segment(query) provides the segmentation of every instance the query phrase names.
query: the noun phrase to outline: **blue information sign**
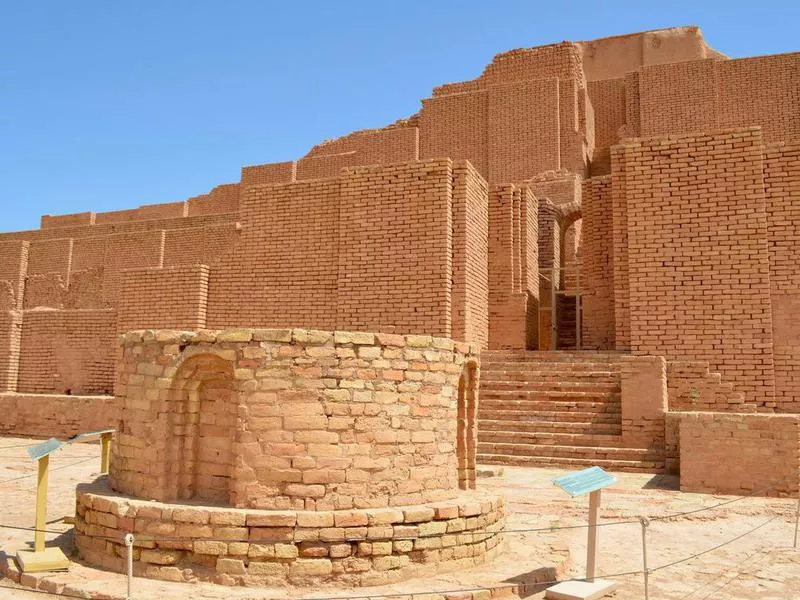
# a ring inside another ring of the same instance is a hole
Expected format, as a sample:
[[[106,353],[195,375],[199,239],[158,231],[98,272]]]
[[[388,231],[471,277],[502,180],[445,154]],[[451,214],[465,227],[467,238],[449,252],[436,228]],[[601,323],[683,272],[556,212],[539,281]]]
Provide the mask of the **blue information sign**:
[[[616,478],[603,470],[601,467],[595,466],[557,478],[552,482],[574,498],[609,486],[617,482]]]

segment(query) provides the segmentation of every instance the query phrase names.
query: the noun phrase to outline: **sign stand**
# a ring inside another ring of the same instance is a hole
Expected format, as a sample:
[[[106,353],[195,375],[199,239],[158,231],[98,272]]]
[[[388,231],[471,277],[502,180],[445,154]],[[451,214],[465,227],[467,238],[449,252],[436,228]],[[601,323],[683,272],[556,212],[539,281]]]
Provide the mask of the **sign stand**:
[[[618,583],[609,580],[595,579],[597,560],[598,522],[601,499],[601,490],[617,482],[616,478],[609,474],[599,467],[592,467],[584,470],[560,477],[554,480],[555,484],[573,497],[589,494],[589,523],[587,545],[586,577],[584,581],[565,581],[547,589],[545,598],[552,600],[597,600],[617,589]]]
[[[69,560],[58,546],[45,548],[45,534],[48,478],[49,468],[49,455],[63,445],[57,439],[51,438],[45,442],[29,448],[28,452],[32,459],[37,461],[38,467],[34,545],[34,550],[19,550],[16,558],[22,572],[34,572],[60,570],[66,570],[69,565]]]

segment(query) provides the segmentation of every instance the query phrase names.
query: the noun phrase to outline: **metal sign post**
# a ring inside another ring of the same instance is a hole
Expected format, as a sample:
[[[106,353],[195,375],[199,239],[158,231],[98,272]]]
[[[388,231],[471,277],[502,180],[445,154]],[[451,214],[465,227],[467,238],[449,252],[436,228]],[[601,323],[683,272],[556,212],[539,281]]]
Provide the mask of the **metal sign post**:
[[[552,600],[593,600],[603,597],[616,589],[618,584],[608,580],[595,579],[596,574],[598,535],[598,523],[602,489],[616,483],[617,479],[600,468],[595,466],[584,470],[560,477],[554,480],[554,484],[559,487],[573,497],[578,497],[589,493],[589,523],[587,544],[586,581],[568,581],[560,583],[547,589],[545,598]]]
[[[69,565],[69,560],[59,547],[45,548],[46,513],[49,464],[49,455],[56,450],[60,449],[63,445],[57,439],[52,438],[43,443],[33,446],[27,450],[33,460],[37,461],[38,472],[35,517],[34,550],[22,550],[17,553],[17,560],[23,572],[33,572],[59,570],[66,570]]]

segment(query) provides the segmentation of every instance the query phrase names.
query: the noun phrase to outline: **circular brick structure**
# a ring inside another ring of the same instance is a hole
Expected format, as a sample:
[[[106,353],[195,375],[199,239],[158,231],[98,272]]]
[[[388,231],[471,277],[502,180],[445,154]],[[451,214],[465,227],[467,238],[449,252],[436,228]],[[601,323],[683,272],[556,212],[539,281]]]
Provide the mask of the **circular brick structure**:
[[[109,477],[77,492],[76,544],[85,560],[122,571],[123,535],[132,531],[136,537],[135,567],[143,576],[249,585],[287,583],[370,585],[421,575],[439,567],[462,568],[482,561],[497,548],[503,526],[502,501],[475,492],[475,424],[478,370],[475,345],[429,336],[295,330],[237,329],[222,331],[136,331],[123,335],[117,394],[119,416]]]

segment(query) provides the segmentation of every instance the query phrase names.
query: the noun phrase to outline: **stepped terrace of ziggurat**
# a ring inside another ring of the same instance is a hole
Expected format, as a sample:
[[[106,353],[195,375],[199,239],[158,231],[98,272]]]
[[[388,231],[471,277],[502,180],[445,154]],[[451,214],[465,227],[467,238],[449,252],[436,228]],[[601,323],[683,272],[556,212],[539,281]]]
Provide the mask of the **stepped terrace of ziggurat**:
[[[320,143],[296,161],[242,167],[241,179],[187,200],[103,213],[44,215],[39,230],[0,234],[0,434],[50,436],[114,427],[110,474],[78,489],[74,542],[85,562],[124,572],[124,532],[145,532],[152,541],[135,551],[135,572],[145,577],[237,584],[378,584],[488,561],[502,549],[505,503],[476,484],[476,463],[679,473],[682,491],[795,494],[800,477],[800,53],[732,59],[709,47],[697,27],[679,27],[582,42],[566,42],[498,54],[474,80],[437,86],[413,117]]]

